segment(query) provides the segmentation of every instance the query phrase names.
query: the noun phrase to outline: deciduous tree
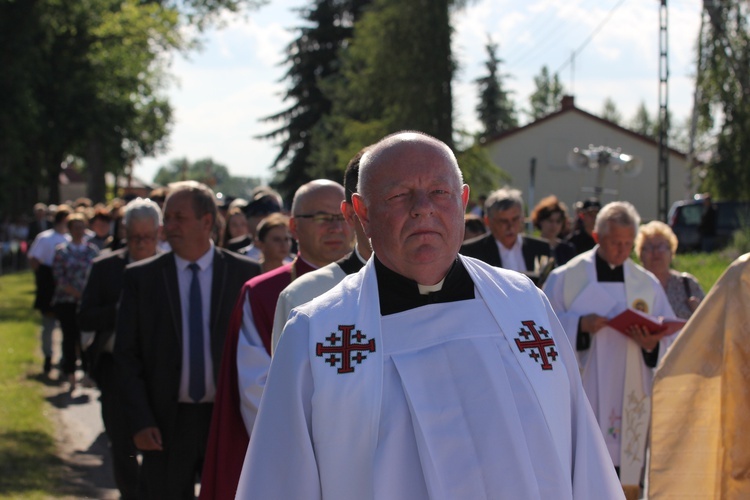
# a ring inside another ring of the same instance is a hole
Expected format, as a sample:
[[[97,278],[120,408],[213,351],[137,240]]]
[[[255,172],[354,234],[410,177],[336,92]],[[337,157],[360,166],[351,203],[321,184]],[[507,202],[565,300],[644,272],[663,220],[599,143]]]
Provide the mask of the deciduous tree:
[[[540,74],[534,77],[535,90],[531,95],[529,99],[530,107],[528,114],[532,120],[537,120],[560,109],[561,100],[563,95],[563,87],[560,82],[558,74],[550,75],[548,68],[544,66],[540,69]]]
[[[716,191],[715,195],[726,198],[750,199],[750,100],[750,30],[748,26],[750,7],[746,1],[728,0],[721,2],[704,2],[706,20],[700,37],[698,79],[700,100],[699,107],[704,128],[718,127],[716,146],[708,169],[709,183]]]

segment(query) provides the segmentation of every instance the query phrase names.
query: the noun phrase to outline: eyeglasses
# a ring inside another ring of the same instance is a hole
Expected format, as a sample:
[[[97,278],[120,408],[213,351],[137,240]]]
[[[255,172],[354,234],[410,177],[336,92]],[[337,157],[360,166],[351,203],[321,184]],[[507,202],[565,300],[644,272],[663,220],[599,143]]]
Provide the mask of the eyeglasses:
[[[642,250],[644,252],[664,252],[671,251],[671,246],[665,243],[662,243],[654,245],[643,245]]]
[[[337,214],[319,213],[317,214],[307,214],[293,215],[294,218],[303,218],[312,219],[314,223],[320,225],[338,223],[345,222],[345,217],[341,214]]]
[[[127,241],[132,242],[137,244],[142,243],[148,243],[152,242],[156,239],[156,235],[127,235]]]

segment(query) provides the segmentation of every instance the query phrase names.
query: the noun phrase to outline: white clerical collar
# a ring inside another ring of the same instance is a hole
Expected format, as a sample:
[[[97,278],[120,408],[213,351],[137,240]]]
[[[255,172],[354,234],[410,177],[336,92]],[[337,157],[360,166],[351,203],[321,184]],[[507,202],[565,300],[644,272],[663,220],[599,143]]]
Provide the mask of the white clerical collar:
[[[603,262],[611,269],[609,270],[613,270],[616,268],[621,266],[614,265],[607,261],[603,256],[599,254],[599,245],[597,245],[595,249],[596,254],[601,260]]]
[[[445,277],[434,285],[430,285],[432,286],[418,284],[419,293],[422,295],[426,295],[430,293],[440,291],[442,288],[445,281]]]
[[[214,244],[212,240],[209,240],[210,244],[209,250],[205,253],[198,259],[194,262],[198,264],[200,270],[208,269],[212,265],[214,254]],[[183,271],[193,262],[184,259],[180,257],[175,253],[174,255],[177,268],[179,271]]]

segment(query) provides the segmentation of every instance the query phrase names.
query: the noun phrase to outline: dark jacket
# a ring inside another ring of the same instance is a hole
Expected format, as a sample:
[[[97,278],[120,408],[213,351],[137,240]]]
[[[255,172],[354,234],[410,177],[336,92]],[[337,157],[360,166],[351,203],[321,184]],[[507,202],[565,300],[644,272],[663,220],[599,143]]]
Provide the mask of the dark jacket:
[[[182,358],[182,320],[176,264],[173,252],[164,254],[129,265],[124,272],[122,296],[116,322],[115,362],[116,376],[121,389],[133,433],[148,427],[156,426],[160,429],[165,445],[175,438],[172,433],[177,412]],[[260,266],[253,260],[216,247],[213,264],[210,316],[210,345],[214,376],[217,381],[222,352],[231,314],[241,288],[246,281],[260,273]]]

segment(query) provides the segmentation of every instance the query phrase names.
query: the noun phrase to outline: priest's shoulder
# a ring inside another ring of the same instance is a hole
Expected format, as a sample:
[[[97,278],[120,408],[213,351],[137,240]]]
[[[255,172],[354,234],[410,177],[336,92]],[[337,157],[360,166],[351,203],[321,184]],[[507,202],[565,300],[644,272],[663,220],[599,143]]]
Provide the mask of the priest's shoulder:
[[[323,267],[307,273],[299,277],[288,286],[282,293],[289,291],[290,292],[309,285],[322,279],[327,279],[332,280],[336,278],[336,269],[339,269],[338,264],[334,262]]]
[[[591,249],[580,254],[574,257],[569,261],[565,264],[554,269],[551,273],[551,275],[559,275],[564,273],[574,267],[581,265],[586,265],[586,263],[592,262],[593,256],[596,249]]]
[[[461,254],[461,257],[464,261],[465,265],[472,265],[482,269],[486,272],[493,275],[493,281],[502,288],[504,284],[518,290],[539,290],[529,277],[522,273],[490,265],[479,259]]]
[[[302,305],[295,308],[295,309],[308,316],[316,311],[329,309],[342,306],[347,307],[351,307],[351,300],[357,300],[362,282],[362,272],[348,275],[329,290]]]

